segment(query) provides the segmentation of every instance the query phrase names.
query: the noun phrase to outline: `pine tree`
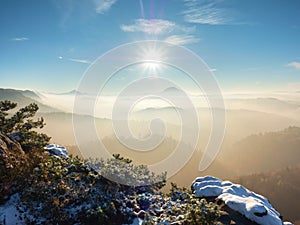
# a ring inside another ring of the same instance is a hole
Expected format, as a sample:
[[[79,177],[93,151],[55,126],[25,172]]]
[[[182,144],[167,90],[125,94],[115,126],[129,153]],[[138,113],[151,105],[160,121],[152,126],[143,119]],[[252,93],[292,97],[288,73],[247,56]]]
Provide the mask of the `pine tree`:
[[[25,107],[18,110],[10,117],[8,111],[16,108],[17,104],[7,100],[5,101],[0,101],[0,131],[1,131],[9,136],[13,139],[18,140],[22,147],[24,151],[28,151],[34,148],[41,148],[48,144],[50,139],[47,135],[42,133],[38,133],[35,129],[40,129],[44,127],[45,123],[43,118],[37,118],[37,120],[33,119],[37,112],[39,108],[36,103],[32,103]]]

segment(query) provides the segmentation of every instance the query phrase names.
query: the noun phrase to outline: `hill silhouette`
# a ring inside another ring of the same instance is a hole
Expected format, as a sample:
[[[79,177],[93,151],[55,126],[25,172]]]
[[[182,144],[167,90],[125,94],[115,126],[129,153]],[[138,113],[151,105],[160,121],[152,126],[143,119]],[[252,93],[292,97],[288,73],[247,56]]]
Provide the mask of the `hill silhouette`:
[[[0,101],[3,100],[9,100],[18,104],[17,108],[21,108],[32,103],[36,103],[39,107],[39,112],[59,112],[60,110],[49,106],[42,103],[39,95],[32,91],[28,90],[22,91],[24,90],[8,89],[0,88]]]
[[[300,192],[300,164],[294,166],[289,166],[285,168],[277,170],[272,171],[267,173],[259,173],[246,176],[242,176],[236,179],[236,182],[248,187],[250,189],[267,197],[270,201],[281,213],[284,219],[292,220],[294,222],[298,221],[299,225],[300,219],[300,210],[299,206]]]
[[[289,166],[294,166],[299,163],[300,153],[300,127],[289,127],[281,131],[261,133],[249,136],[236,143],[226,150],[226,154],[223,154],[223,158],[229,168],[234,169],[239,175],[271,171],[276,169],[283,168]]]

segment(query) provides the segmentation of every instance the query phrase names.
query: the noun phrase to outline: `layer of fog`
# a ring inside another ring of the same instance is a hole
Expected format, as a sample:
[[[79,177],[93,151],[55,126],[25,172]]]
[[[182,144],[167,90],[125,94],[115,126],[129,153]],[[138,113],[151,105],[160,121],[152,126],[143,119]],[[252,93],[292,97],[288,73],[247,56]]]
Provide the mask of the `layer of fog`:
[[[269,92],[261,93],[248,93],[223,93],[223,97],[226,110],[246,110],[255,111],[274,114],[297,120],[300,120],[300,92]],[[47,94],[43,93],[42,101],[45,104],[64,111],[68,113],[73,113],[92,116],[98,118],[106,118],[111,119],[114,104],[117,98],[116,96],[112,96],[106,95],[97,97],[89,95],[79,94],[76,96],[76,94]],[[155,98],[149,95],[145,95],[145,98],[136,102],[136,104],[132,106],[132,113],[150,109],[157,109],[174,108],[176,111],[176,105],[166,101],[163,99]],[[205,94],[191,94],[189,96],[195,108],[200,109],[210,109],[210,102]],[[79,110],[74,111],[74,102],[76,98],[82,100],[76,100],[80,102],[81,106]],[[122,96],[122,100],[126,106],[126,102],[127,100],[129,105],[132,100],[130,96]],[[186,98],[179,96],[177,101],[186,101]],[[173,122],[174,118],[173,117],[167,122]],[[167,119],[170,118],[168,115]]]

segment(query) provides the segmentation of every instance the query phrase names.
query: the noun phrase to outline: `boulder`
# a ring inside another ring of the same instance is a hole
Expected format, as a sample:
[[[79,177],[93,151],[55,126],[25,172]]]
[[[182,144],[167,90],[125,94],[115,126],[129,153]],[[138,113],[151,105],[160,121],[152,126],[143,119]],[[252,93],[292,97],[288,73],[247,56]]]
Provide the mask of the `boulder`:
[[[62,146],[55,144],[51,144],[43,148],[51,155],[53,155],[59,157],[68,158],[68,156],[67,149],[63,146]]]
[[[233,221],[235,224],[252,225],[282,225],[283,223],[280,213],[275,210],[268,200],[268,199],[261,195],[255,193],[247,189],[241,185],[232,183],[229,181],[223,181],[217,178],[209,176],[204,177],[200,177],[196,178],[192,184],[192,189],[195,196],[201,198],[215,198],[215,200],[221,207],[221,211],[227,212],[221,217],[223,224],[231,224]]]
[[[27,155],[26,155],[21,146],[18,142],[11,139],[0,131],[0,203],[6,200],[11,193],[14,193],[15,189],[14,183],[22,170],[23,166],[27,163],[28,159]]]

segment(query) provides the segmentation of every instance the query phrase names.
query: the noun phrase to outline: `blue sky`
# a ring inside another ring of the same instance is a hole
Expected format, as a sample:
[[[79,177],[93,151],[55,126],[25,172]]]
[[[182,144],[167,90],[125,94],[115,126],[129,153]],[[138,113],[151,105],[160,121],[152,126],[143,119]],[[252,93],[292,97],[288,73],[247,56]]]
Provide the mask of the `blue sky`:
[[[243,90],[300,90],[300,1],[296,0],[199,0],[77,0],[28,0],[24,1],[10,0],[3,0],[0,4],[0,87],[7,87],[55,92],[64,92],[76,88],[83,74],[90,64],[107,51],[121,44],[135,41],[148,40],[164,40],[187,47],[201,57],[213,71],[222,89],[230,91]]]

